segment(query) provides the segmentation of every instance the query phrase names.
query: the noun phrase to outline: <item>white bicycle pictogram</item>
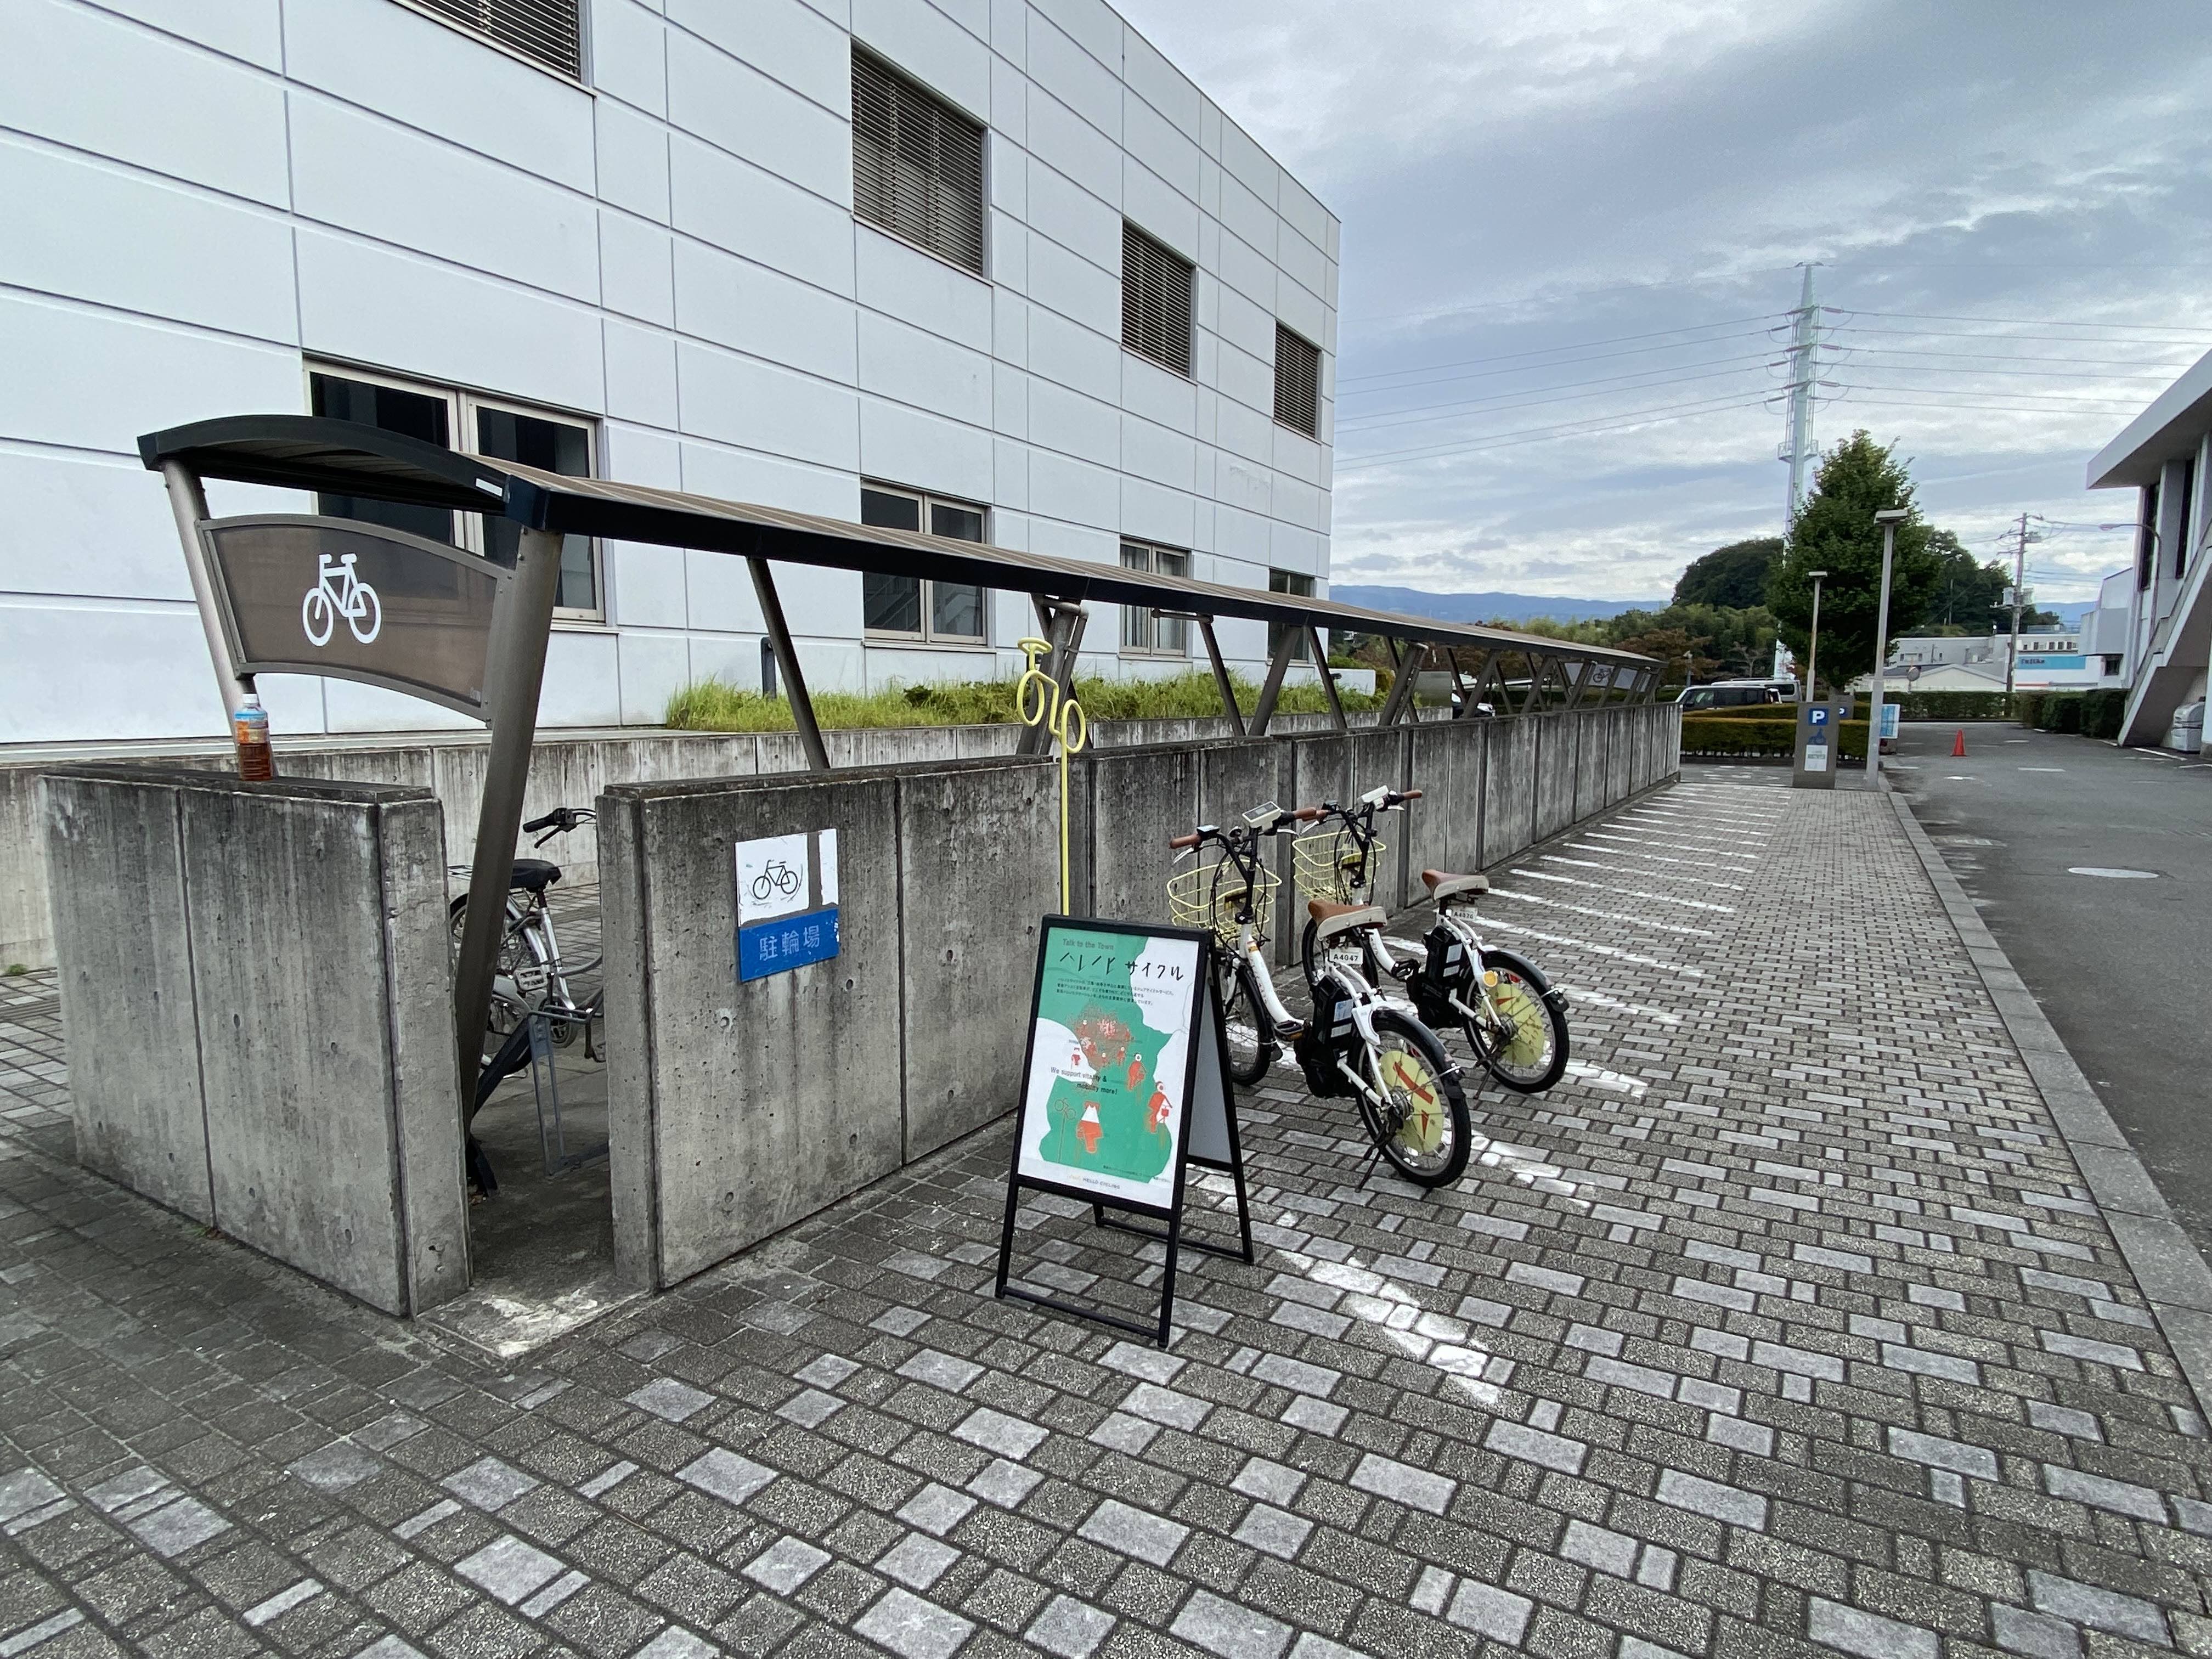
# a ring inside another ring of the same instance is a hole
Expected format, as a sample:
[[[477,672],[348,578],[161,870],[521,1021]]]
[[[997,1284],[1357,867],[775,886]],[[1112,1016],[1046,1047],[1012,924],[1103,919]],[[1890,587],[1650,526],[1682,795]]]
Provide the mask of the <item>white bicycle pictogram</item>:
[[[381,605],[374,588],[357,577],[356,553],[319,555],[319,583],[304,596],[301,611],[302,628],[310,643],[320,648],[331,638],[337,617],[343,616],[356,641],[365,645],[374,641],[381,629]]]

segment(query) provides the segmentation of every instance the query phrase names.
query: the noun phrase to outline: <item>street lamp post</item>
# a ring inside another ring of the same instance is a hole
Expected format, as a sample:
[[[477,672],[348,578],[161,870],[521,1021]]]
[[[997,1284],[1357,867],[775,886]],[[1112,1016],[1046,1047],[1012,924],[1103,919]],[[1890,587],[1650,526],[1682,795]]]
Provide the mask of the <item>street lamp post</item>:
[[[1816,570],[1807,573],[1814,586],[1814,589],[1808,666],[1806,697],[1808,702],[1817,699],[1817,652],[1821,583],[1829,573],[1824,570]]]
[[[1885,687],[1887,611],[1890,600],[1895,529],[1908,515],[1905,508],[1892,508],[1875,512],[1875,518],[1883,530],[1883,554],[1877,617],[1872,696],[1870,705],[1866,775],[1869,787],[1880,787],[1880,739]]]

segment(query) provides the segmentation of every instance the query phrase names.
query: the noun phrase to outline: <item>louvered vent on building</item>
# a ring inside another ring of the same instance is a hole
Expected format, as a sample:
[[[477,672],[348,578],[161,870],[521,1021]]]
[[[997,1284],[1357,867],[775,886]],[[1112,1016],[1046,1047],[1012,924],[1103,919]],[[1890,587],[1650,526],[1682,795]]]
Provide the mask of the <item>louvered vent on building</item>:
[[[415,0],[423,9],[456,22],[564,76],[579,78],[581,69],[578,0]]]
[[[984,128],[872,56],[855,48],[852,58],[854,206],[857,216],[979,275],[984,272]]]
[[[1123,243],[1123,343],[1127,348],[1186,378],[1191,375],[1193,265],[1158,241],[1125,221]]]
[[[1320,351],[1316,346],[1279,324],[1277,331],[1274,392],[1274,419],[1309,436],[1317,436]]]

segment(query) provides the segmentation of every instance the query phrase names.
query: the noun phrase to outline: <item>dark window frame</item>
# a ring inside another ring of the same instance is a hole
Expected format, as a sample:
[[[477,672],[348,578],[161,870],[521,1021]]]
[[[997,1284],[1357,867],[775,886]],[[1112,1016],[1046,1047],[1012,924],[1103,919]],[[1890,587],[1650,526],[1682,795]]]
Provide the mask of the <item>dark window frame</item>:
[[[480,413],[489,411],[579,428],[585,434],[587,477],[604,477],[602,428],[596,416],[333,359],[310,357],[304,361],[304,387],[307,409],[314,410],[314,379],[323,376],[434,400],[445,407],[446,446],[462,453],[476,453]],[[592,605],[556,604],[555,623],[597,628],[609,625],[611,615],[604,546],[597,538],[570,538],[586,544]],[[429,535],[481,557],[488,551],[485,519],[481,514],[464,513],[447,536]],[[385,522],[373,513],[358,515],[372,522]],[[564,567],[572,563],[564,548]],[[563,590],[569,584],[564,568]]]
[[[1289,659],[1291,663],[1312,661],[1310,630],[1304,624],[1270,623],[1268,653],[1272,662],[1286,630],[1291,635],[1292,647]],[[1271,568],[1268,574],[1269,592],[1304,598],[1313,598],[1317,579],[1311,574]]]
[[[989,649],[990,639],[990,589],[977,584],[950,584],[946,586],[975,588],[979,631],[974,634],[939,632],[936,626],[938,583],[928,578],[882,578],[915,583],[917,613],[921,626],[914,630],[879,628],[868,623],[865,587],[871,578],[864,575],[861,639],[866,645],[925,647],[945,649]],[[978,523],[977,543],[988,543],[989,507],[985,504],[877,478],[861,481],[862,492],[904,499],[915,504],[917,522],[925,532],[932,529],[934,507],[975,514]]]
[[[585,0],[396,0],[404,7],[540,70],[580,86],[586,85]],[[527,15],[545,11],[556,15],[547,21]]]
[[[1278,320],[1274,374],[1274,419],[1279,424],[1318,441],[1322,359],[1321,347]]]
[[[1194,379],[1196,266],[1167,243],[1125,218],[1123,224],[1122,297],[1122,347],[1182,379]]]
[[[1190,658],[1190,623],[1182,618],[1154,617],[1152,606],[1123,605],[1121,650],[1122,655],[1167,661],[1187,660]],[[1191,573],[1191,550],[1124,536],[1119,543],[1121,568],[1156,574],[1188,576]],[[1163,568],[1163,561],[1176,561],[1179,568]],[[1132,562],[1133,554],[1142,562]]]
[[[989,263],[989,127],[957,105],[856,40],[852,47],[853,211],[856,221],[948,264],[987,280]],[[969,148],[973,154],[973,179],[966,173]],[[972,215],[965,210],[972,190]]]

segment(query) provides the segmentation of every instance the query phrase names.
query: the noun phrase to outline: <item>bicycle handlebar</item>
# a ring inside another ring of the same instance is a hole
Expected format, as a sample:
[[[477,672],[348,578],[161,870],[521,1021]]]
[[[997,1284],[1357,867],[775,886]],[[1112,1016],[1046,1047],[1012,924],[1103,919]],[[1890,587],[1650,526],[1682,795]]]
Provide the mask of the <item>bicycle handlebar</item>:
[[[1331,809],[1324,806],[1310,806],[1297,809],[1291,815],[1297,822],[1310,823],[1324,817]]]
[[[526,822],[520,827],[524,834],[536,834],[544,830],[548,835],[566,833],[594,818],[596,814],[592,810],[561,806],[538,818]]]
[[[1173,849],[1184,850],[1199,846],[1204,838],[1203,833],[1192,833],[1170,838],[1168,844]]]

